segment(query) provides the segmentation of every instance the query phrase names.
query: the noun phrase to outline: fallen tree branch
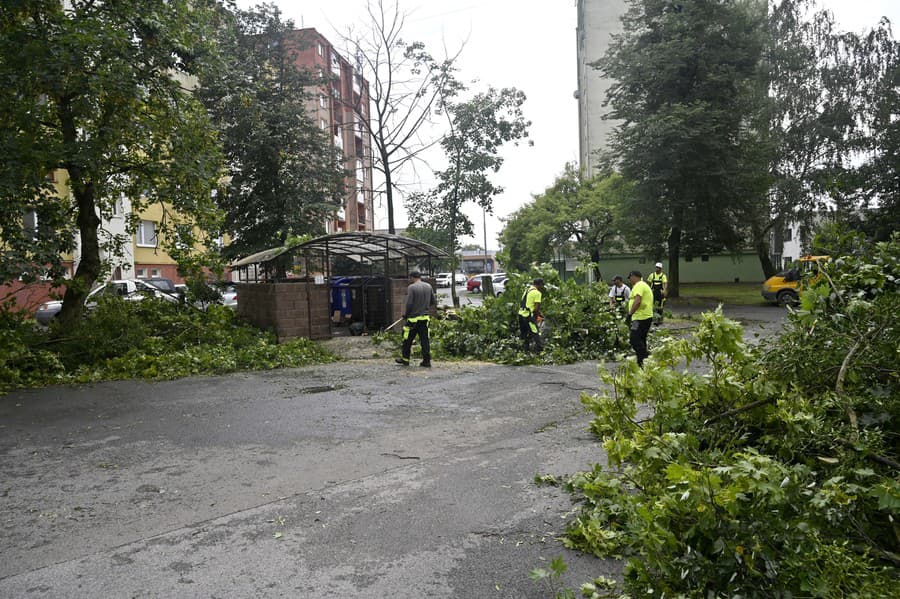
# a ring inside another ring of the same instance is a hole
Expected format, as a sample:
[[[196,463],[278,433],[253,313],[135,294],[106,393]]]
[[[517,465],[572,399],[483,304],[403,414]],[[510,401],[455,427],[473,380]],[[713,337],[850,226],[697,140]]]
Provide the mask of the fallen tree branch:
[[[751,410],[757,407],[775,402],[776,398],[765,398],[750,403],[741,407],[730,410],[711,417],[704,421],[704,425],[706,425],[732,416],[743,412]]]
[[[900,463],[890,458],[872,453],[866,452],[864,456],[865,457],[880,464],[888,466],[898,470],[900,470]],[[863,451],[856,447],[855,443],[839,437],[835,439],[843,445],[854,449],[857,451]]]

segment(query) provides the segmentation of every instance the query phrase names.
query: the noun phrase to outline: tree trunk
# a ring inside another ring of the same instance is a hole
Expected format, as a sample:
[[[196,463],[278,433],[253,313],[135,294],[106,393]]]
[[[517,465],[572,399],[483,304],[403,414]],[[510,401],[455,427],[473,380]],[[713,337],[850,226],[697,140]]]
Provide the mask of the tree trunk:
[[[771,249],[768,244],[766,238],[769,228],[759,231],[755,226],[752,230],[754,248],[759,259],[762,270],[766,279],[776,274],[777,270],[771,259]]]
[[[681,228],[678,226],[673,226],[671,230],[667,241],[668,251],[668,273],[667,278],[668,282],[667,295],[668,298],[675,298],[679,297],[680,276],[679,271],[680,244],[681,242]]]
[[[68,172],[70,180],[69,186],[74,197],[77,211],[76,221],[79,229],[80,241],[80,260],[72,282],[67,287],[58,318],[64,330],[70,328],[82,315],[84,308],[84,301],[98,277],[101,269],[100,251],[98,233],[101,222],[97,214],[96,199],[96,188],[92,180],[86,180],[86,174],[81,166],[70,160],[64,165]],[[77,137],[77,128],[68,102],[63,98],[59,103],[59,114],[64,143],[69,147],[76,147]]]
[[[595,249],[590,250],[591,261],[594,265],[592,270],[594,274],[595,282],[600,282],[603,280],[601,272],[599,268],[599,262],[601,257],[599,249]],[[563,265],[563,269],[565,269],[565,265]]]
[[[389,157],[382,147],[381,154],[381,158],[384,169],[386,202],[387,206],[388,226],[388,233],[393,235],[395,232],[394,211],[393,202],[393,194],[392,175],[388,161]]]
[[[63,305],[58,317],[64,329],[68,329],[81,317],[84,307],[84,302],[99,274],[101,267],[98,234],[101,221],[96,213],[95,200],[95,189],[93,184],[85,184],[81,179],[82,175],[79,168],[70,166],[69,170],[71,186],[78,210],[77,221],[81,240],[79,265],[73,278],[73,283],[67,286],[63,301]]]

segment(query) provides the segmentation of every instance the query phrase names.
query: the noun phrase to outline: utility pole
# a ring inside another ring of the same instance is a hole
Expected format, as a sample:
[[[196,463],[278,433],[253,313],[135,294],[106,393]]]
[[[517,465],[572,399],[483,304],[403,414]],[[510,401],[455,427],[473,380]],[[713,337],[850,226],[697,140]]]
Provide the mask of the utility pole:
[[[483,268],[482,272],[488,272],[487,267],[488,253],[487,244],[486,221],[486,210],[483,206],[483,229],[484,251]]]

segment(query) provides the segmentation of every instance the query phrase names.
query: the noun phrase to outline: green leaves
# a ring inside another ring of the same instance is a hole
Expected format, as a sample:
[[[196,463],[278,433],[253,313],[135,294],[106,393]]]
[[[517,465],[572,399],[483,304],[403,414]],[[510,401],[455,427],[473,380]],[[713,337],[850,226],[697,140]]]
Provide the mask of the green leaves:
[[[414,195],[409,203],[410,223],[415,227],[436,229],[448,240],[448,253],[456,255],[459,237],[471,233],[472,223],[461,209],[469,201],[489,212],[492,208],[492,198],[503,190],[491,182],[490,174],[498,171],[504,162],[498,151],[506,143],[517,143],[527,137],[530,122],[525,119],[522,110],[526,95],[514,88],[495,89],[490,87],[487,92],[479,93],[467,101],[458,101],[445,97],[441,108],[447,116],[449,132],[439,141],[449,163],[446,169],[435,172],[438,182],[434,190],[427,193]]]
[[[0,391],[12,388],[133,378],[168,379],[200,374],[219,374],[244,370],[262,370],[329,362],[337,359],[313,341],[299,339],[279,344],[270,334],[235,322],[232,309],[212,305],[206,312],[160,300],[148,298],[136,303],[114,298],[106,298],[62,338],[51,340],[50,332],[35,330],[34,322],[7,312],[0,312]]]
[[[295,33],[293,23],[282,21],[278,12],[272,6],[262,5],[252,10],[229,13],[217,31],[223,63],[219,70],[204,74],[198,93],[220,133],[226,159],[228,180],[216,198],[225,212],[225,230],[233,240],[225,250],[229,256],[239,256],[282,245],[290,235],[321,234],[326,220],[343,204],[343,159],[340,149],[331,147],[334,132],[322,130],[307,110],[311,88],[323,93],[327,82],[318,75],[300,68],[296,63],[298,50],[313,42]]]
[[[525,269],[532,263],[548,261],[556,250],[564,248],[587,262],[598,262],[602,255],[618,243],[619,224],[617,218],[619,208],[631,192],[631,186],[620,176],[614,175],[582,179],[572,164],[567,164],[564,171],[548,189],[518,210],[510,217],[501,236],[509,264],[514,268]]]
[[[611,373],[601,369],[602,392],[581,399],[594,414],[590,429],[602,440],[609,466],[594,465],[590,471],[574,475],[565,486],[582,506],[567,528],[564,545],[603,556],[626,556],[625,590],[635,595],[695,595],[714,587],[722,595],[764,595],[888,597],[895,593],[899,549],[896,529],[900,499],[897,472],[896,422],[900,416],[900,383],[896,366],[900,335],[896,322],[900,290],[896,286],[900,238],[871,247],[866,258],[842,258],[827,266],[810,308],[792,317],[785,333],[757,352],[741,343],[740,327],[717,312],[705,315],[694,339],[665,341],[642,371],[628,364]],[[878,263],[881,276],[868,267]]]
[[[602,284],[586,286],[572,280],[561,281],[558,274],[547,265],[543,265],[528,275],[512,273],[506,283],[504,293],[497,298],[485,297],[481,306],[464,307],[456,312],[456,319],[432,322],[432,349],[440,355],[470,358],[506,364],[548,363],[564,363],[608,357],[627,344],[627,330],[620,316],[611,310],[606,310],[608,288]],[[517,317],[520,299],[527,283],[536,276],[542,276],[548,284],[556,288],[545,292],[542,308],[547,323],[546,346],[540,354],[527,353],[522,350]]]

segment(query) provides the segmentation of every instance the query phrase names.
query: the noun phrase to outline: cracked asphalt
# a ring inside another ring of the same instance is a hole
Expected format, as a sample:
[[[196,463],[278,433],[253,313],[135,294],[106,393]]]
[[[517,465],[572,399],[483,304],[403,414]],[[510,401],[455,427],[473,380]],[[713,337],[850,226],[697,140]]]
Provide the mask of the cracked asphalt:
[[[605,461],[603,450],[587,430],[589,416],[578,402],[581,392],[593,393],[599,384],[596,362],[550,367],[512,367],[472,362],[435,364],[434,369],[395,366],[391,357],[362,345],[356,359],[321,366],[154,383],[131,381],[19,391],[0,398],[0,598],[140,597],[467,598],[546,598],[554,595],[546,584],[530,580],[528,573],[562,554],[569,566],[560,584],[574,588],[598,575],[620,576],[622,563],[568,551],[558,541],[572,504],[564,490],[533,484],[535,474],[567,475]],[[762,314],[776,328],[784,312],[773,310]]]

